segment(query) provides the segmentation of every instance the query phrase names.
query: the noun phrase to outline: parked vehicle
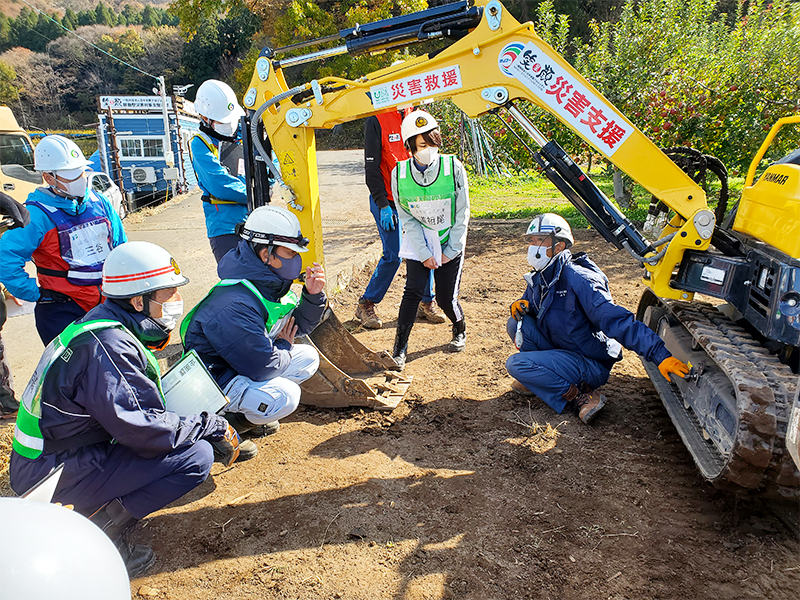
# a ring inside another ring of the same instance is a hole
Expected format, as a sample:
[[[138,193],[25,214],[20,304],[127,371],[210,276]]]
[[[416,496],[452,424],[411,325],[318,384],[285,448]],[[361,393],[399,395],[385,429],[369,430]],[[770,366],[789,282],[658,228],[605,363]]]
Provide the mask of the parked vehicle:
[[[125,218],[127,214],[127,205],[126,201],[118,187],[105,172],[88,171],[88,176],[89,184],[94,191],[104,195],[111,203],[113,207],[121,219]]]
[[[0,189],[19,202],[24,202],[32,191],[43,184],[42,176],[33,169],[34,158],[31,140],[27,133],[20,127],[10,108],[0,105]]]

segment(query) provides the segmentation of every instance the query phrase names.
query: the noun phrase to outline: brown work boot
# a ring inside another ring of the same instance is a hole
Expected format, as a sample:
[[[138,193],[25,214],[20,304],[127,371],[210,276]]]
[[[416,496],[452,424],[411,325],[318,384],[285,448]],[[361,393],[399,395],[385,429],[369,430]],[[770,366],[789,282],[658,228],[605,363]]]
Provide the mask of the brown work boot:
[[[599,412],[604,406],[606,401],[606,397],[598,392],[591,390],[580,394],[573,400],[568,403],[568,405],[582,421],[588,425],[592,422]]]
[[[444,323],[446,319],[442,313],[438,311],[435,301],[428,302],[430,303],[420,302],[417,311],[417,318],[428,321],[429,323],[436,324]]]
[[[356,318],[360,320],[364,327],[368,329],[380,329],[382,326],[382,322],[375,309],[375,303],[373,302],[361,299],[356,310]]]
[[[518,380],[514,379],[511,384],[512,391],[524,396],[532,396],[535,394],[531,391],[520,382]]]

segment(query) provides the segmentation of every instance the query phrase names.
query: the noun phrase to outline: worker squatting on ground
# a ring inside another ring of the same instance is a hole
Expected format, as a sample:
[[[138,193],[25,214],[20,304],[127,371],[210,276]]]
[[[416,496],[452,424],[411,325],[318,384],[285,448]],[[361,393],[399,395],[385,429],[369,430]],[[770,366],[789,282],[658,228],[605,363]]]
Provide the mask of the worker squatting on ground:
[[[0,280],[15,298],[36,303],[35,312],[36,328],[43,343],[47,345],[71,323],[101,302],[100,286],[103,262],[112,249],[127,240],[120,218],[107,199],[88,188],[85,170],[89,163],[75,143],[61,136],[51,135],[42,139],[34,150],[34,168],[41,172],[47,187],[40,187],[28,196],[26,205],[30,211],[31,222],[26,227],[9,231],[0,238]],[[35,263],[38,281],[25,273],[25,264],[31,260]]]
[[[2,337],[0,334],[0,419],[12,418],[16,415],[19,405],[14,393],[12,376]],[[23,227],[30,223],[30,215],[28,210],[8,195],[0,192],[0,237],[6,230]],[[0,283],[0,333],[7,319],[6,298],[5,288]],[[13,301],[22,304],[15,297]]]
[[[606,383],[613,365],[622,358],[622,346],[634,351],[659,366],[660,373],[669,380],[670,374],[685,376],[689,371],[688,366],[672,356],[656,333],[636,319],[630,311],[614,303],[609,291],[607,278],[596,264],[583,252],[573,255],[569,250],[574,241],[569,225],[561,216],[549,213],[533,218],[524,238],[528,245],[527,258],[532,270],[524,276],[527,286],[523,297],[512,304],[506,331],[520,351],[508,358],[506,365],[509,374],[515,378],[511,389],[523,395],[536,395],[557,412],[571,410],[586,423],[590,423],[605,404],[605,397],[594,390]]]
[[[220,161],[219,147],[221,142],[238,143],[239,120],[244,113],[232,89],[225,83],[215,80],[206,80],[198,89],[195,101],[195,109],[201,118],[200,130],[189,142],[191,160],[201,191],[207,234],[217,264],[227,252],[236,247],[240,238],[235,232],[236,224],[245,221],[248,211],[244,173],[231,173]]]
[[[442,140],[437,121],[425,111],[415,110],[402,119],[402,140],[413,157],[398,163],[392,173],[392,188],[404,234],[399,256],[406,259],[407,279],[399,311],[393,356],[401,369],[405,364],[408,340],[420,302],[432,270],[436,285],[436,301],[453,324],[453,337],[449,344],[450,351],[463,351],[466,343],[464,315],[458,300],[469,217],[469,199],[466,175],[462,164],[453,155],[438,155]]]
[[[409,155],[401,136],[402,112],[392,109],[366,119],[364,135],[365,177],[370,193],[369,202],[371,212],[375,220],[382,245],[382,255],[364,292],[359,300],[356,316],[366,328],[375,329],[382,327],[382,322],[374,307],[382,301],[401,263],[399,253],[403,230],[399,225],[395,201],[391,189],[391,174],[398,161],[408,159]],[[436,324],[445,322],[444,316],[436,310],[436,305],[433,299],[433,273],[431,272],[416,316]]]
[[[237,248],[226,255],[217,268],[221,280],[184,320],[181,330],[185,350],[194,349],[230,400],[226,417],[241,433],[266,424],[265,433],[277,431],[277,421],[297,410],[301,393],[299,385],[311,377],[319,367],[319,354],[313,346],[294,343],[295,336],[309,334],[321,321],[327,302],[324,292],[325,278],[323,268],[316,263],[306,269],[306,282],[299,299],[289,288],[302,271],[301,252],[307,252],[308,239],[303,237],[297,217],[285,208],[267,206],[254,209],[241,229],[241,239]]]
[[[75,510],[90,517],[116,543],[131,576],[145,571],[156,559],[151,549],[127,542],[127,533],[138,520],[176,500],[206,480],[216,453],[223,463],[230,465],[239,454],[239,436],[223,417],[205,412],[183,418],[165,409],[158,363],[151,351],[165,346],[182,312],[182,299],[176,288],[188,282],[167,250],[147,242],[128,242],[111,251],[104,266],[102,288],[107,300],[70,326],[49,344],[22,396],[13,439],[10,472],[11,485],[17,493],[23,493],[63,462],[64,470],[52,501],[74,505]]]

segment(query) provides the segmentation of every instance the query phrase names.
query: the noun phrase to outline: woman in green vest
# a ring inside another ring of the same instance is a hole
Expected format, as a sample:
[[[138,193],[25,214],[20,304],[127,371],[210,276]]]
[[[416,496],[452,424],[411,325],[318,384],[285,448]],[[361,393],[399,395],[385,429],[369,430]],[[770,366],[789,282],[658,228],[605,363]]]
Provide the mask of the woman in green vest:
[[[459,352],[465,348],[466,341],[464,316],[458,298],[469,217],[469,199],[467,179],[463,166],[453,155],[439,155],[442,139],[438,124],[430,114],[416,109],[404,118],[401,128],[402,139],[413,157],[398,163],[392,173],[392,193],[396,201],[400,221],[403,227],[403,237],[399,255],[406,260],[407,280],[399,312],[393,357],[402,369],[405,365],[408,340],[431,270],[436,283],[436,301],[453,325],[453,337],[449,344],[450,351]]]

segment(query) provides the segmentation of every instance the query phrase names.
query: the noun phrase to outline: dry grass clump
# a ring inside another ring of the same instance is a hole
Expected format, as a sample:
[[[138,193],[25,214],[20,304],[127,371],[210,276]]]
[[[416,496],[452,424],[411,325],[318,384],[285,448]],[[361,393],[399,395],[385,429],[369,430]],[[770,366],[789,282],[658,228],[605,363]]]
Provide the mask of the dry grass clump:
[[[12,444],[13,430],[13,426],[0,426],[0,497],[17,496],[10,487],[9,472],[9,468]]]
[[[514,418],[507,420],[513,423],[520,425],[526,428],[528,434],[525,438],[509,440],[511,443],[528,447],[534,452],[538,454],[542,454],[554,448],[560,435],[558,428],[567,422],[563,421],[554,427],[549,423],[542,425],[533,420],[529,406],[529,416],[527,421],[514,412]]]

